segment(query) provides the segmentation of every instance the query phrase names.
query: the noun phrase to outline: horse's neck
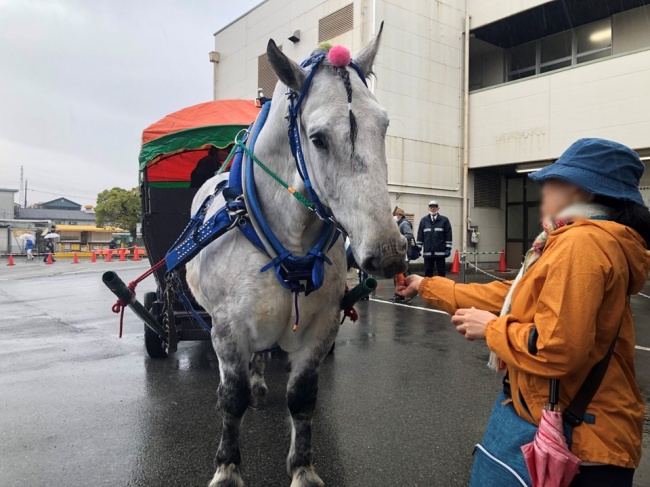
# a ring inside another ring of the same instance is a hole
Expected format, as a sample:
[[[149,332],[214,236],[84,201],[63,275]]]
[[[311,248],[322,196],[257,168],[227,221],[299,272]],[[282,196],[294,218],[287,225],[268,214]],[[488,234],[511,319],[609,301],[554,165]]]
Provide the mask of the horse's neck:
[[[260,168],[255,166],[255,178],[261,209],[271,229],[283,245],[293,253],[304,253],[313,246],[322,228],[322,223],[315,215],[305,208],[283,187]],[[304,193],[304,186],[298,174],[288,141],[285,116],[286,112],[286,104],[282,98],[272,106],[265,124],[255,145],[255,155],[268,167],[291,186]]]

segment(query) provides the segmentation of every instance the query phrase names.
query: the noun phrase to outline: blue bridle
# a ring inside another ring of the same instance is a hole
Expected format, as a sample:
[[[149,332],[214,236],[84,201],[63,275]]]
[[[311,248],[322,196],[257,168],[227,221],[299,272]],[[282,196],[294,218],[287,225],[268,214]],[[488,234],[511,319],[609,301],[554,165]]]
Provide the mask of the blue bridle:
[[[305,98],[310,88],[313,79],[322,63],[327,57],[326,53],[318,53],[301,62],[301,67],[310,69],[307,75],[301,91],[298,93],[292,90],[288,92],[289,105],[288,114],[288,135],[291,151],[295,161],[298,172],[302,180],[305,185],[308,197],[316,206],[316,214],[323,220],[335,223],[333,216],[327,207],[324,206],[313,187],[309,175],[302,149],[298,122],[300,109]],[[349,66],[354,69],[367,88],[367,83],[365,75],[357,63],[351,60]]]

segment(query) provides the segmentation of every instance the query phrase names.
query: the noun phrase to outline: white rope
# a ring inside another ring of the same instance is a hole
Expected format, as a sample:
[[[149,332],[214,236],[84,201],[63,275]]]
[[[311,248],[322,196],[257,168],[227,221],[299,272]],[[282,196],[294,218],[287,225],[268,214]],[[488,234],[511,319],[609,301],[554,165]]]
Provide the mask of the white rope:
[[[418,306],[413,306],[409,304],[403,303],[399,303],[382,299],[374,298],[370,298],[370,301],[379,303],[388,304],[394,306],[398,306],[425,311],[433,313],[443,314],[448,315],[448,313],[440,310],[429,308],[422,307]]]
[[[503,278],[489,273],[483,270],[469,262],[466,262],[466,264],[480,272],[494,279],[501,281],[505,281],[507,280]]]
[[[637,295],[638,295],[645,298],[650,299],[650,296],[643,293],[639,293],[641,292],[637,293]]]

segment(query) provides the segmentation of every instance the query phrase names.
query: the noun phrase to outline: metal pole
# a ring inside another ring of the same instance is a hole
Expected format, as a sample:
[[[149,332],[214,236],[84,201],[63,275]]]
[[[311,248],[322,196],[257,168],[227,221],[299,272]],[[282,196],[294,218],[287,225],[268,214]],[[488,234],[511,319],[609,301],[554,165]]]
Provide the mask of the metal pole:
[[[459,282],[463,284],[466,283],[466,254],[464,251],[460,256],[460,267]]]
[[[463,177],[462,200],[462,213],[461,252],[465,253],[467,249],[468,211],[468,191],[467,186],[468,182],[469,160],[469,55],[470,33],[470,17],[468,13],[465,18],[464,47],[463,108]]]

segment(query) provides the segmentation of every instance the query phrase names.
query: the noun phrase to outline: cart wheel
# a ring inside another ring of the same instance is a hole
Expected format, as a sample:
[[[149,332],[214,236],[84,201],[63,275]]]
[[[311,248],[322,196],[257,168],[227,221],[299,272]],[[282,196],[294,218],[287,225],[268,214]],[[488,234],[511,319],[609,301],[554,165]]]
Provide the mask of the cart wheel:
[[[144,333],[145,347],[149,356],[155,359],[168,357],[165,348],[164,343],[159,336],[148,327],[149,326],[144,325]],[[144,297],[144,307],[150,312],[157,297],[155,292],[147,292]]]
[[[330,355],[334,353],[335,349],[335,347],[336,343],[334,342],[331,347],[328,353],[328,355]]]

